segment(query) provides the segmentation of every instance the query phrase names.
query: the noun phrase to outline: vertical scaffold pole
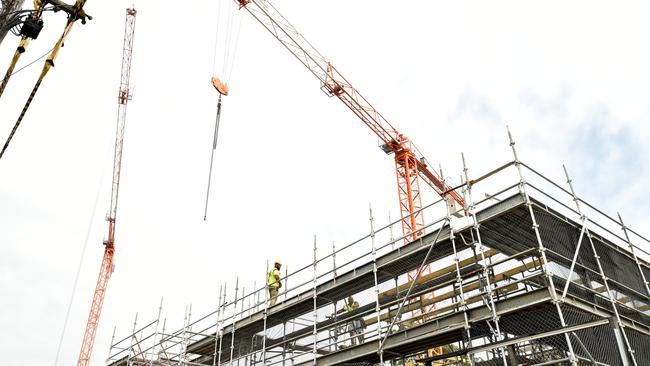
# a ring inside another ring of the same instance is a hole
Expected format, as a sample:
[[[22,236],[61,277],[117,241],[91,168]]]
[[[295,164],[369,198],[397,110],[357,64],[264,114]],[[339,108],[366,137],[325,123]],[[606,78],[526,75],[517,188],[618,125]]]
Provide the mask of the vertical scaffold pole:
[[[496,311],[496,307],[494,299],[494,293],[490,279],[488,264],[486,260],[484,247],[480,233],[480,226],[476,214],[476,208],[472,193],[472,185],[469,178],[468,169],[464,155],[461,153],[464,175],[467,186],[467,195],[469,202],[469,207],[468,211],[471,217],[472,223],[472,227],[476,235],[475,248],[479,250],[481,261],[481,265],[485,282],[486,291],[489,297],[489,304],[485,304],[491,309],[492,321],[495,329],[493,331],[498,341],[504,340],[500,327],[499,317]],[[504,365],[507,365],[506,352],[504,347],[499,347],[498,350]],[[451,221],[449,221],[450,229],[451,227]]]
[[[623,366],[629,365],[629,361],[626,355],[626,349],[634,365],[637,365],[633,350],[626,335],[625,328],[621,320],[616,304],[616,300],[610,289],[608,278],[605,274],[591,234],[588,228],[586,232],[593,254],[593,255],[598,267],[600,275],[613,311],[615,315],[617,326],[614,327],[614,334],[618,341],[617,342]],[[583,219],[585,227],[588,221],[587,216],[583,213],[579,204],[579,200],[572,185],[572,181],[569,177],[568,172],[565,166],[563,166],[569,187],[578,211]],[[622,344],[620,337],[622,335],[625,345]]]
[[[133,351],[133,341],[136,335],[135,336],[137,324],[138,313],[136,312],[134,321],[132,333],[130,341],[129,350],[127,358],[127,365],[130,365],[131,358]]]
[[[242,287],[241,303],[240,308],[240,319],[244,319],[244,300],[247,296],[245,291],[245,287]],[[238,354],[237,365],[239,365],[242,357],[242,350],[243,338],[239,343]]]
[[[333,240],[332,245],[332,251],[333,269],[333,281],[336,285],[337,274],[336,257],[336,252],[335,243]]]
[[[212,366],[215,366],[217,362],[218,347],[219,323],[220,316],[221,312],[222,298],[223,285],[220,285],[219,289],[218,302],[217,313],[216,311],[217,318],[215,324],[215,330],[214,339],[215,339],[213,355],[213,361]]]
[[[183,328],[181,335],[180,348],[178,356],[179,362],[182,365],[186,360],[184,359],[185,353],[184,349],[187,330],[188,324],[188,306],[186,305],[184,313]]]
[[[370,234],[372,249],[371,249],[373,264],[374,290],[375,296],[375,309],[377,320],[378,348],[377,352],[380,360],[380,365],[384,365],[383,356],[383,347],[381,347],[383,337],[382,332],[380,310],[379,290],[378,283],[378,275],[377,258],[375,238],[374,221],[371,204],[369,207]]]
[[[221,365],[222,354],[223,336],[223,325],[225,317],[227,306],[227,300],[226,302],[227,294],[227,283],[224,283],[224,288],[222,302],[221,308],[222,307],[221,317],[218,328],[219,347],[218,352],[217,366]]]
[[[256,306],[255,310],[256,312],[259,311],[259,307],[261,303],[260,297],[262,296],[259,290],[255,292],[255,298],[252,300],[254,301]],[[267,292],[267,289],[265,284],[262,285],[265,293]],[[256,281],[254,281],[254,288],[256,288]],[[268,272],[268,262],[267,264],[267,272]],[[265,297],[263,298],[267,299],[266,295],[264,295]],[[265,276],[268,276],[268,273],[267,274],[266,272]]]
[[[163,324],[162,328],[160,346],[160,350],[157,356],[157,360],[160,361],[161,352],[163,357],[165,357],[165,360],[168,360],[169,358],[166,351],[165,346],[166,341],[167,339],[165,338],[166,334],[166,318],[163,319]],[[161,365],[163,363],[157,362]]]
[[[285,269],[284,284],[284,301],[288,300],[287,299],[288,293],[288,265],[285,265]]]
[[[111,341],[109,349],[109,351],[106,364],[109,364],[111,360],[112,351],[114,346],[114,342],[116,331],[116,327],[115,325],[112,334]]]
[[[254,280],[253,288],[253,292],[251,294],[252,300],[250,297],[249,300],[249,315],[250,317],[250,312],[252,309],[252,305],[251,307],[250,301],[254,301],[253,302],[255,306],[255,312],[257,312],[259,308],[258,309],[259,296],[259,292],[255,289],[257,289],[256,285],[256,281]],[[265,276],[268,276],[268,274],[265,274]],[[268,263],[267,266],[268,268]]]
[[[566,322],[560,304],[553,279],[553,276],[548,267],[548,261],[545,252],[546,250],[543,244],[539,228],[533,208],[532,202],[526,188],[527,182],[525,181],[520,161],[517,154],[514,141],[511,133],[508,127],[506,126],[510,145],[513,155],[519,178],[519,192],[524,196],[525,204],[528,208],[533,226],[532,228],[535,234],[538,246],[538,250],[541,258],[541,263],[543,271],[549,285],[549,290],[557,311],[562,328],[566,328]],[[568,334],[564,333],[565,340],[567,345],[569,361],[572,366],[578,365],[573,346]]]
[[[157,338],[161,315],[163,302],[163,298],[161,296],[161,298],[158,310],[158,315],[157,317],[155,330],[153,338],[151,350],[150,355],[150,360],[149,362],[150,366],[153,366],[154,361],[155,349],[157,345],[156,340],[157,342]],[[146,359],[145,361],[145,366],[146,364]]]
[[[190,303],[188,308],[187,319],[187,324],[184,333],[183,332],[182,351],[181,356],[182,364],[187,363],[188,359],[187,354],[187,348],[189,344],[191,335],[191,326],[192,304]]]
[[[389,226],[390,239],[391,245],[391,249],[392,251],[395,247],[394,236],[393,227],[393,223],[391,217],[390,210],[388,214]]]
[[[317,362],[317,322],[318,318],[317,309],[317,251],[317,242],[316,235],[314,235],[313,250],[313,312],[314,310],[313,318],[313,335],[314,339],[313,344],[313,365],[315,366]]]
[[[230,350],[229,365],[232,365],[232,362],[234,354],[234,345],[236,325],[237,304],[238,288],[239,279],[237,276],[236,280],[236,284],[234,301],[233,308],[233,315],[231,323],[231,341]]]
[[[620,224],[625,236],[627,242],[636,264],[639,272],[641,276],[647,295],[650,296],[650,284],[645,276],[638,258],[634,249],[634,246],[631,241],[628,232],[627,228],[624,223],[620,213],[617,212]]]
[[[262,288],[265,294],[265,298],[263,312],[263,328],[262,349],[262,353],[261,357],[263,365],[266,365],[266,335],[268,306],[270,301],[267,280],[264,287]],[[267,259],[265,278],[269,276],[269,262]],[[258,296],[259,298],[259,291]]]
[[[450,205],[445,205],[446,209],[446,217],[449,224],[449,236],[453,251],[454,257],[454,262],[456,273],[455,285],[459,292],[459,296],[460,302],[459,307],[463,310],[464,321],[465,339],[464,345],[465,349],[472,349],[472,344],[470,326],[467,313],[468,309],[463,288],[463,281],[460,269],[460,259],[455,240],[455,232],[454,225],[452,221],[451,209]],[[470,365],[474,366],[475,363],[473,355],[470,355]],[[441,169],[441,178],[444,183],[444,176]],[[446,200],[450,198],[445,195],[446,196],[442,198]]]
[[[283,339],[282,348],[282,365],[284,366],[286,362],[286,343],[287,325],[286,321],[283,321],[283,332],[282,341]]]

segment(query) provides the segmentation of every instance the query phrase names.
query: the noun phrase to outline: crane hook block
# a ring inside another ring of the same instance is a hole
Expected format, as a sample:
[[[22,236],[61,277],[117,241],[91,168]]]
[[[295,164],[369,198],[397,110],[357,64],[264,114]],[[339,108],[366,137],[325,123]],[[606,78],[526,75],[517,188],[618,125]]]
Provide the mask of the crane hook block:
[[[215,77],[212,77],[211,82],[212,80],[212,84],[217,91],[222,95],[227,96],[229,91],[228,85],[222,82],[219,78]]]

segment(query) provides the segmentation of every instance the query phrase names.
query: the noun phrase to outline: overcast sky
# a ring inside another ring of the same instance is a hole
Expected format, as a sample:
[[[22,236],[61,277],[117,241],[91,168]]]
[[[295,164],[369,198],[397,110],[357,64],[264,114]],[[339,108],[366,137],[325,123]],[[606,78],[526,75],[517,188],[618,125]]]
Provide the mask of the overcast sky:
[[[208,81],[215,71],[222,78],[224,44],[214,45],[216,26],[224,28],[231,2],[221,0],[221,18],[217,1],[138,1],[132,76],[134,94],[128,112],[116,239],[116,270],[110,282],[93,357],[94,365],[105,362],[114,324],[124,336],[138,311],[142,319],[154,319],[161,296],[166,297],[163,312],[175,328],[181,326],[185,305],[192,302],[196,315],[215,308],[219,284],[239,276],[246,287],[263,280],[267,259],[281,258],[292,268],[309,263],[314,233],[326,253],[333,241],[343,244],[368,233],[367,205],[371,202],[380,225],[398,216],[394,164],[377,146],[377,139],[344,105],[320,92],[318,81],[246,13],[236,13],[234,29],[242,21],[236,56],[230,79],[231,94],[224,101],[208,219],[202,220],[217,95]],[[333,63],[392,124],[415,141],[431,163],[455,177],[461,174],[460,152],[465,152],[471,175],[477,176],[511,159],[504,126],[509,124],[514,134],[521,159],[562,183],[561,164],[566,163],[579,194],[613,216],[619,210],[629,225],[649,235],[650,86],[650,4],[645,1],[412,1],[274,0],[275,6]],[[125,12],[131,1],[88,1],[86,9],[95,19],[84,26],[75,26],[0,165],[0,350],[7,365],[53,364],[78,262],[90,222],[90,238],[59,364],[73,364],[76,360],[101,259],[110,197],[110,181]],[[14,76],[0,102],[0,138],[6,139],[43,65],[41,61]],[[23,56],[19,67],[47,52],[65,23],[62,14],[46,14],[45,29]],[[0,48],[0,68],[7,66],[18,39],[9,35]],[[98,212],[91,212],[99,188]]]

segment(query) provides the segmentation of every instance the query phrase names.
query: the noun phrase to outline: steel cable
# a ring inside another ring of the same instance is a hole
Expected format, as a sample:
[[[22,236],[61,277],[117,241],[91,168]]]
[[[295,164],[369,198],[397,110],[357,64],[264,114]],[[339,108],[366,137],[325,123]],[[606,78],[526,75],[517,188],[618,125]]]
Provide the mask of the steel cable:
[[[106,171],[106,164],[100,173],[100,178],[89,222],[88,224],[84,242],[79,260],[77,269],[73,283],[69,302],[65,317],[62,331],[60,337],[54,362],[54,366],[57,366],[63,341],[65,336],[72,306],[76,294],[78,282],[89,239],[93,224],[94,219],[96,215],[96,211]],[[105,155],[109,155],[111,144],[107,145]]]

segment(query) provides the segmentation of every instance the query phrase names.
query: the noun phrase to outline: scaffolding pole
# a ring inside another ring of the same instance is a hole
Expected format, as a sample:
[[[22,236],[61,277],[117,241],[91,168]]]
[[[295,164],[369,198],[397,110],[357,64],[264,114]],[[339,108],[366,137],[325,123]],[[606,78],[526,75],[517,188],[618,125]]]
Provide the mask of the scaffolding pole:
[[[503,341],[503,335],[500,328],[499,319],[497,315],[493,289],[491,282],[483,244],[481,238],[478,219],[477,219],[475,210],[476,206],[472,194],[472,185],[469,179],[468,170],[464,154],[461,155],[467,190],[467,196],[469,200],[469,207],[468,211],[472,219],[472,228],[476,235],[476,239],[474,245],[474,250],[478,249],[480,254],[482,270],[485,280],[484,284],[484,289],[489,297],[489,305],[486,301],[486,305],[491,311],[492,321],[494,324],[494,330],[490,325],[488,320],[486,322],[498,341]],[[505,348],[502,347],[497,349],[505,366],[507,365],[506,352]],[[479,275],[479,284],[481,284],[480,277]]]
[[[263,313],[263,330],[262,347],[262,351],[261,358],[263,365],[266,365],[266,342],[267,334],[266,336],[267,324],[267,320],[268,310],[270,298],[268,283],[265,283],[265,286],[263,287],[265,294],[265,299]],[[267,259],[265,277],[269,276],[269,262]],[[259,298],[259,291],[258,296]]]
[[[613,311],[615,315],[616,323],[616,327],[613,328],[621,356],[621,360],[624,366],[629,366],[629,361],[624,348],[620,347],[626,347],[632,363],[636,366],[637,364],[634,354],[634,350],[632,349],[626,334],[625,329],[619,314],[614,296],[611,291],[608,279],[604,272],[601,262],[589,230],[587,230],[587,235],[593,254],[593,255],[598,267],[600,275]],[[589,219],[583,213],[579,204],[578,203],[578,198],[573,187],[571,179],[569,177],[567,169],[563,166],[569,187],[577,208],[579,214],[584,217],[585,227]],[[620,340],[619,331],[622,336],[625,343],[624,346]]]
[[[371,204],[369,208],[370,235],[372,247],[371,252],[372,250],[373,273],[374,281],[375,309],[377,320],[378,349],[378,354],[380,361],[380,365],[384,365],[383,356],[383,350],[381,346],[382,340],[382,332],[381,321],[380,310],[381,312],[379,296],[377,259],[375,236],[374,221]]]
[[[227,283],[224,283],[223,299],[222,303],[222,307],[221,318],[218,324],[218,330],[219,346],[218,353],[217,366],[221,365],[222,354],[223,338],[223,325],[225,317],[227,306],[227,300],[226,302],[227,294]]]
[[[559,317],[562,328],[567,326],[564,317],[557,294],[555,285],[553,279],[552,274],[548,268],[548,262],[544,247],[539,230],[539,226],[532,206],[532,202],[526,188],[526,182],[521,167],[521,162],[518,157],[515,146],[515,142],[508,127],[506,127],[510,146],[513,154],[515,166],[519,176],[519,191],[524,197],[533,225],[533,229],[538,245],[538,249],[540,253],[543,270],[549,285],[549,289]],[[574,366],[578,365],[573,346],[568,334],[564,333],[564,337],[567,345],[570,364]]]
[[[456,273],[454,286],[459,290],[459,307],[463,310],[464,328],[464,333],[465,341],[463,342],[463,346],[466,350],[472,348],[471,328],[467,313],[468,308],[463,287],[463,280],[460,269],[460,257],[457,249],[455,237],[455,226],[452,221],[451,207],[449,205],[445,205],[446,209],[446,218],[449,223],[449,238],[451,242],[454,258],[454,264]],[[473,366],[475,362],[472,356],[470,359],[470,365]],[[463,189],[463,196],[464,202],[468,202],[465,196],[465,189]],[[441,170],[441,177],[444,183],[444,177]],[[451,199],[445,195],[444,200]],[[461,178],[461,184],[463,181]]]
[[[313,344],[313,365],[315,366],[317,362],[317,323],[318,319],[317,306],[317,253],[317,242],[316,235],[314,235],[313,250],[313,312],[314,310],[313,319],[313,335],[314,339]]]
[[[217,313],[217,318],[215,324],[214,346],[213,357],[213,361],[212,366],[216,366],[217,363],[218,347],[219,321],[222,308],[222,299],[223,285],[220,285],[219,290],[218,301],[218,305],[216,315]]]
[[[130,341],[129,349],[127,359],[127,365],[130,365],[131,356],[133,351],[133,341],[135,336],[137,324],[138,313],[136,312],[134,320],[133,327],[132,335]]]
[[[107,360],[107,364],[110,359],[114,347],[114,343],[116,331],[116,327],[115,325],[112,334]]]
[[[650,285],[641,267],[641,265],[634,249],[634,246],[631,241],[628,232],[627,228],[624,223],[620,213],[617,213],[620,224],[623,231],[630,250],[632,254],[636,264],[638,270],[640,274],[646,291],[646,295],[650,296]]]
[[[151,350],[149,358],[150,360],[150,366],[153,366],[153,362],[155,353],[155,349],[157,345],[156,340],[157,342],[157,338],[160,320],[161,315],[162,311],[163,299],[161,296],[161,298],[158,310],[158,314],[156,322],[156,325],[153,338]],[[145,357],[145,366],[146,364],[146,355]]]
[[[235,294],[233,308],[233,313],[231,325],[232,328],[231,333],[231,341],[230,350],[229,365],[233,365],[232,364],[234,353],[234,347],[235,337],[236,323],[237,317],[236,319],[237,309],[237,299],[239,287],[239,277],[237,277],[236,280]]]

